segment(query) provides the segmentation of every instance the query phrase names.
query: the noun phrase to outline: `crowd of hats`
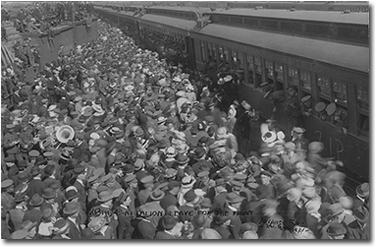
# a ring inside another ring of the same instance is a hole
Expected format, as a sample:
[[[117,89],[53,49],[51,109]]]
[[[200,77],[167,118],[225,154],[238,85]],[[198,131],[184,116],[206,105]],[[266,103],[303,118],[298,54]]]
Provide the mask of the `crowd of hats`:
[[[23,89],[32,89],[12,109],[2,108],[3,153],[2,158],[2,239],[93,239],[101,238],[112,239],[123,238],[236,239],[279,238],[292,239],[365,238],[369,215],[369,183],[363,183],[356,188],[356,196],[347,195],[344,189],[345,174],[336,169],[343,164],[321,157],[323,142],[308,142],[303,136],[304,128],[294,126],[291,140],[287,140],[284,132],[270,129],[274,121],[266,121],[267,130],[262,138],[261,150],[251,150],[249,157],[239,152],[236,135],[237,124],[230,130],[228,123],[249,113],[251,106],[246,102],[234,102],[225,113],[216,108],[214,101],[196,94],[203,91],[197,82],[205,79],[198,73],[169,63],[155,52],[138,48],[132,39],[124,35],[121,30],[99,21],[99,37],[97,41],[74,48],[69,55],[60,55],[58,60],[46,66],[34,83],[16,85]],[[219,87],[232,82],[233,76],[226,74],[215,84]],[[293,222],[277,229],[270,222]],[[63,125],[65,129],[64,136],[58,136]],[[357,229],[359,234],[352,234]]]

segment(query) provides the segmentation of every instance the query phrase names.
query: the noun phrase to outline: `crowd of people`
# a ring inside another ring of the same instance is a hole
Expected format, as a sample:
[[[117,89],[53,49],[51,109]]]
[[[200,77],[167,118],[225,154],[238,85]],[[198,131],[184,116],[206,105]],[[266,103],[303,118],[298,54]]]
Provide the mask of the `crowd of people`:
[[[231,86],[233,75],[222,73],[218,81],[211,81],[197,72],[185,70],[182,66],[169,64],[155,52],[138,48],[132,39],[124,35],[121,30],[99,21],[99,38],[95,41],[75,48],[68,54],[61,54],[55,62],[45,65],[34,82],[24,82],[22,75],[10,68],[2,69],[2,86],[11,94],[6,98],[2,97],[1,224],[2,239],[344,239],[369,239],[369,183],[359,185],[354,196],[347,195],[343,187],[346,175],[336,169],[340,162],[326,159],[320,154],[324,147],[323,143],[308,141],[303,135],[304,129],[294,125],[290,138],[277,128],[277,123],[270,119],[254,127],[262,119],[246,100],[234,99],[225,112],[219,108],[220,101],[212,92]],[[239,139],[247,139],[250,144]]]

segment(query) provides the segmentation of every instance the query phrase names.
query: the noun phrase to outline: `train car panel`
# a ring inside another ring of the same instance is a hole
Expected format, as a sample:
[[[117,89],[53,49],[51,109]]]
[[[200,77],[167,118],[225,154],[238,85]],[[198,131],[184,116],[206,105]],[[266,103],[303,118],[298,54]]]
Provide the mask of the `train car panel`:
[[[161,16],[157,15],[145,14],[140,18],[139,22],[143,24],[145,23],[146,24],[155,26],[160,27],[167,26],[171,28],[176,32],[182,35],[188,36],[188,32],[193,29],[196,25],[197,23],[194,21],[187,20],[169,17]]]
[[[369,48],[365,47],[336,43],[299,37],[296,37],[253,30],[245,30],[240,28],[228,27],[216,24],[212,24],[203,28],[200,32],[200,34],[216,38],[229,40],[257,47],[261,47],[275,51],[307,58],[347,68],[351,70],[356,70],[362,72],[368,73],[369,69]]]

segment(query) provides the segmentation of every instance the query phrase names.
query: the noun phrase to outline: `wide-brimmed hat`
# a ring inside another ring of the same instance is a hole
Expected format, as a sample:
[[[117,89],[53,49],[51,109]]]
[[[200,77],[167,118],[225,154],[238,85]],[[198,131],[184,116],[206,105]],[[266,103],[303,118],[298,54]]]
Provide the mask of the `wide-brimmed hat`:
[[[185,155],[181,155],[177,158],[177,162],[180,164],[187,164],[190,160],[191,159],[187,156]]]
[[[229,215],[228,215],[223,212],[219,212],[214,216],[213,221],[218,225],[220,225],[231,219]]]
[[[204,239],[222,239],[222,237],[216,230],[209,228],[207,228],[203,230],[201,234],[201,238]]]
[[[39,206],[44,202],[44,199],[43,198],[38,195],[40,194],[34,194],[29,203],[30,205],[34,207]]]
[[[331,211],[331,216],[333,217],[342,213],[343,211],[344,213],[344,210],[341,204],[339,203],[335,203],[333,204],[329,207],[330,213]]]
[[[211,208],[212,204],[210,199],[208,198],[203,198],[201,202],[200,201],[200,206],[203,208]]]
[[[18,230],[14,232],[10,235],[11,240],[12,239],[18,240],[20,239],[24,239],[29,235],[28,231],[24,230]]]
[[[328,235],[333,236],[345,235],[347,232],[346,228],[340,223],[336,222],[331,222],[328,227],[326,231]]]
[[[357,195],[363,198],[367,198],[369,195],[369,183],[364,183],[360,185],[356,188],[356,191]]]
[[[354,210],[353,213],[354,216],[359,222],[364,223],[368,221],[369,217],[369,212],[367,208],[363,206],[360,206],[360,207]]]
[[[69,225],[68,221],[62,218],[61,218],[57,220],[54,225],[55,233],[58,234],[62,233],[66,231],[68,229]]]
[[[66,192],[65,195],[66,199],[70,201],[74,199],[79,197],[79,195],[77,191],[73,190],[70,190]]]
[[[10,179],[7,179],[1,182],[1,189],[7,189],[14,185],[14,181]]]
[[[89,222],[88,227],[89,228],[94,232],[96,232],[102,228],[106,223],[106,221],[104,217],[103,216],[99,216],[94,218]]]
[[[99,193],[97,200],[100,202],[106,202],[112,200],[113,197],[112,196],[110,192],[108,191],[103,191]]]
[[[268,131],[264,133],[261,138],[262,138],[262,140],[266,143],[273,143],[277,138],[277,136],[275,132],[273,131]]]
[[[155,189],[154,192],[153,190],[150,196],[151,199],[155,201],[160,201],[163,197],[164,199],[165,193],[164,191],[163,193],[163,191],[159,189]]]
[[[237,193],[232,192],[230,193],[226,196],[226,201],[229,203],[233,204],[242,202],[245,199],[237,194]]]
[[[165,230],[169,230],[173,228],[177,223],[176,219],[172,216],[170,215],[166,215],[162,221],[162,226],[163,226]]]
[[[48,200],[49,199],[55,198],[56,194],[54,190],[51,188],[47,188],[43,190],[42,196],[43,198]]]
[[[181,182],[182,182],[182,188],[190,188],[194,185],[195,181],[192,177],[186,176],[188,177],[184,177]]]
[[[79,210],[79,206],[78,202],[68,202],[65,206],[63,210],[63,213],[67,215],[72,215],[78,212]]]
[[[30,230],[37,225],[38,222],[33,222],[29,220],[24,221],[21,225],[21,229],[24,230],[28,231]]]
[[[189,191],[185,193],[184,198],[186,201],[187,202],[191,202],[195,200],[197,196],[193,190],[189,190]]]

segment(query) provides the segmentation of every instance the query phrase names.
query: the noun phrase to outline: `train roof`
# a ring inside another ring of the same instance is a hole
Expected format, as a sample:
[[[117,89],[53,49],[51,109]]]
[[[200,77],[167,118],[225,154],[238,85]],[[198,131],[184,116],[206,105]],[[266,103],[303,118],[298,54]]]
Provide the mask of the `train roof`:
[[[369,48],[367,47],[357,46],[332,42],[314,39],[273,33],[226,26],[215,24],[209,24],[198,32],[204,35],[208,35],[218,39],[224,39],[249,45],[259,47],[297,56],[319,61],[338,66],[366,73],[369,73]]]
[[[209,8],[190,7],[184,7],[166,6],[149,6],[144,8],[149,9],[160,9],[165,10],[178,11],[189,12],[206,13],[211,12],[211,9]]]
[[[163,16],[150,14],[145,14],[139,19],[142,21],[146,21],[151,22],[156,24],[160,24],[169,26],[184,30],[185,31],[191,30],[197,25],[196,21],[182,19],[170,17]]]
[[[136,18],[134,16],[134,12],[132,11],[120,11],[107,8],[103,7],[97,7],[95,8],[100,8],[105,11],[109,12],[113,12],[113,14],[119,15],[117,14],[125,15],[132,18]]]
[[[310,11],[300,10],[292,11],[288,10],[266,9],[229,9],[227,10],[215,10],[210,14],[225,15],[234,15],[252,17],[262,17],[282,19],[297,20],[309,21],[328,22],[350,24],[369,25],[369,13],[367,12],[362,13],[360,12],[345,13],[333,11]]]

